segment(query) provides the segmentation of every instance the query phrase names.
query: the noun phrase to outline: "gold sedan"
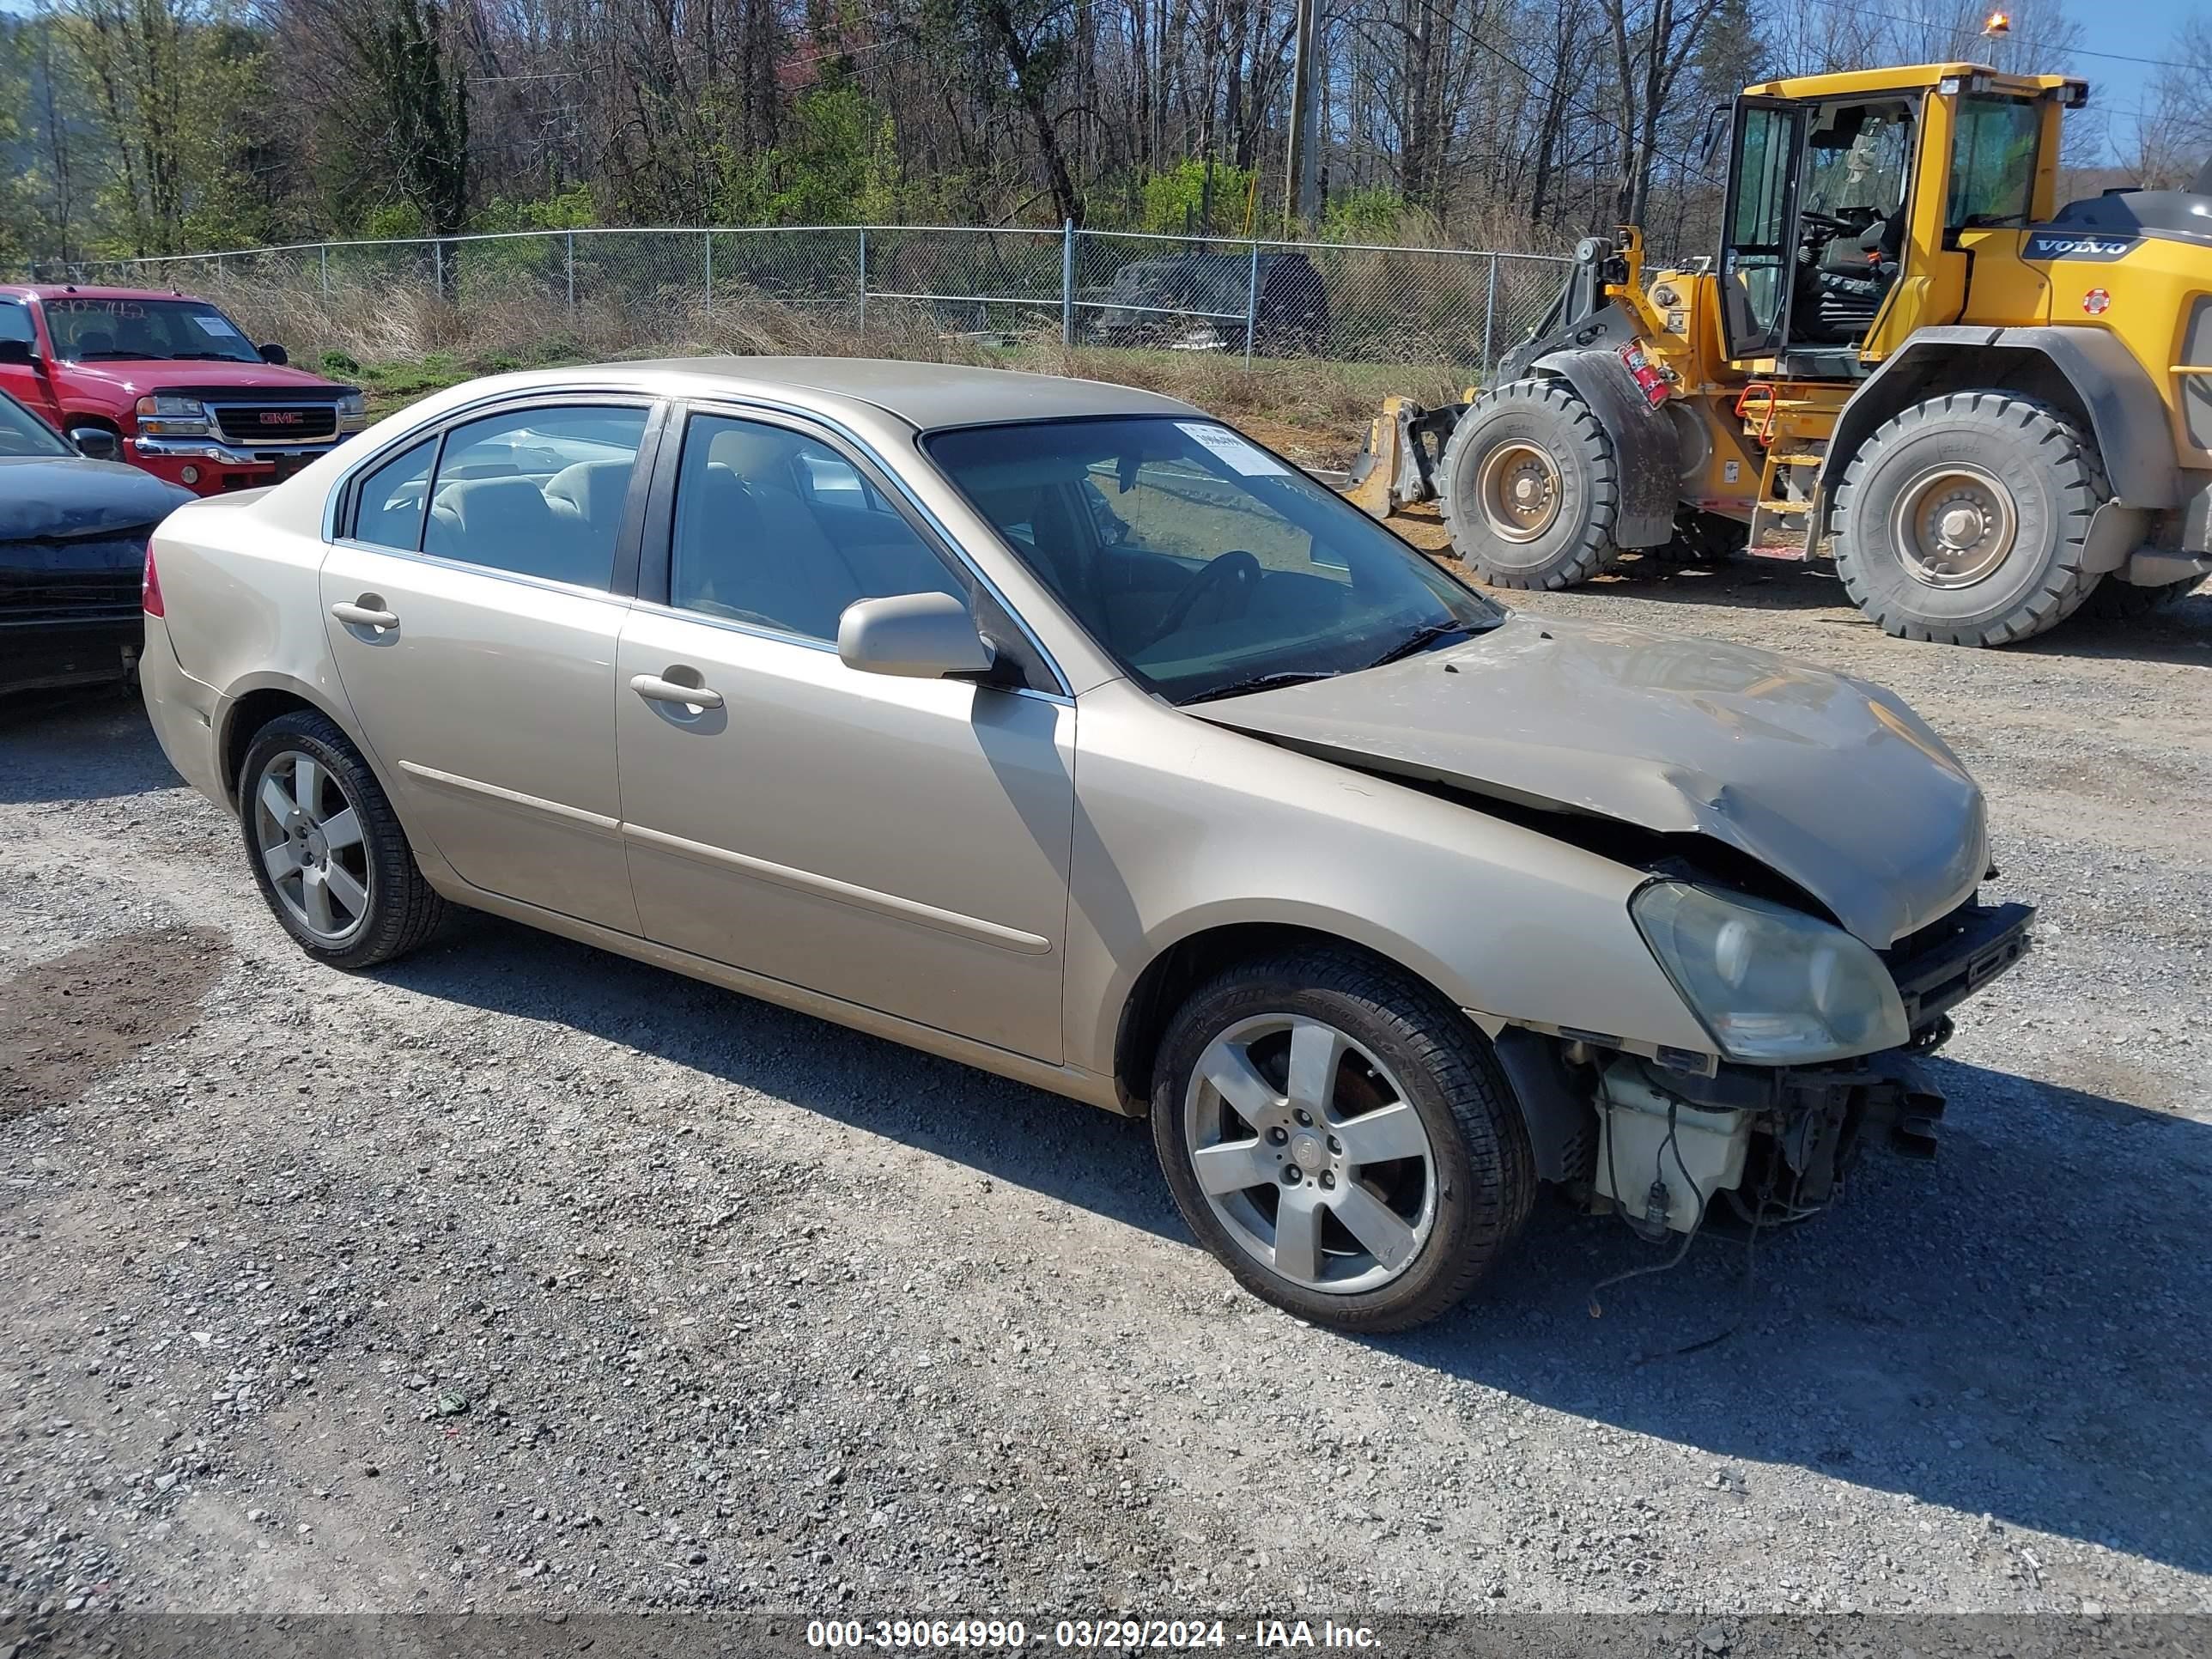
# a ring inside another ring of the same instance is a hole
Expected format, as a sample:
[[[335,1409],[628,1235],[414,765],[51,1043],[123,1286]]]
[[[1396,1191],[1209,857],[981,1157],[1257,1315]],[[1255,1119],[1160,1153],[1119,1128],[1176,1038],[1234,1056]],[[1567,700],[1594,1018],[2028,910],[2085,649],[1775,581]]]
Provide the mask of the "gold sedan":
[[[188,505],[161,526],[148,565],[144,697],[170,760],[239,819],[250,875],[299,946],[337,969],[371,969],[421,944],[451,904],[490,911],[1152,1121],[1167,1181],[1194,1233],[1255,1292],[1320,1323],[1381,1332],[1442,1313],[1508,1250],[1541,1180],[1673,1249],[1722,1194],[1753,1218],[1795,1218],[1827,1203],[1870,1127],[1923,1138],[1936,1107],[1908,1063],[1948,1031],[1948,1010],[2025,948],[2027,910],[1978,901],[1988,856],[1981,794],[1939,738],[1889,693],[1744,648],[1512,616],[1282,461],[1189,405],[1113,386],[922,363],[702,359],[501,376],[426,399],[266,493]]]

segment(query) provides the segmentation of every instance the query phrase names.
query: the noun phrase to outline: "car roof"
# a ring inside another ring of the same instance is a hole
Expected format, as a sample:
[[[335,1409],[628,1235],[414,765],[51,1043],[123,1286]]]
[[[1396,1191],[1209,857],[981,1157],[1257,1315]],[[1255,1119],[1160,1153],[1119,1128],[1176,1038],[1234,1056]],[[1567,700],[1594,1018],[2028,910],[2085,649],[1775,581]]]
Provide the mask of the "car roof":
[[[676,394],[704,395],[719,391],[744,396],[811,392],[824,398],[867,405],[923,430],[999,422],[1109,416],[1193,416],[1202,412],[1178,399],[1110,383],[983,367],[860,358],[781,356],[720,356],[625,362],[517,377],[550,389],[582,379],[635,378],[659,383],[659,389]]]
[[[166,289],[127,288],[88,284],[0,284],[0,296],[52,300],[66,298],[100,300],[181,301],[204,305],[212,303],[185,291]]]

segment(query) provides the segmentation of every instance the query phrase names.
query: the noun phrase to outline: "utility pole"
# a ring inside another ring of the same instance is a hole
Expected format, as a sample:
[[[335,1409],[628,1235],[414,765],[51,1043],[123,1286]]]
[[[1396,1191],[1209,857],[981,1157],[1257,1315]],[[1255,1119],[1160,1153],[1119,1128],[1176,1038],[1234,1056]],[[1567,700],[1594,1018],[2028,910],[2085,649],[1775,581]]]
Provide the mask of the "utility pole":
[[[1288,142],[1285,162],[1285,234],[1291,235],[1301,222],[1310,222],[1317,212],[1317,140],[1315,130],[1318,89],[1314,62],[1317,0],[1296,0],[1295,41]]]

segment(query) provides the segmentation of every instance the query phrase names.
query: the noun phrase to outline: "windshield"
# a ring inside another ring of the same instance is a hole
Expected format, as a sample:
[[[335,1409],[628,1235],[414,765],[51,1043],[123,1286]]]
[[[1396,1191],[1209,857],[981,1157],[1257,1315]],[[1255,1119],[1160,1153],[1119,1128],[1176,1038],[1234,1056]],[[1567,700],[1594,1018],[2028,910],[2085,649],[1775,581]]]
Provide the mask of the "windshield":
[[[1337,496],[1216,422],[1167,416],[1044,422],[944,431],[925,440],[927,453],[1020,557],[1135,680],[1182,703],[1357,671],[1490,627],[1504,615]]]
[[[191,300],[125,299],[63,295],[43,300],[43,310],[57,356],[72,362],[143,360],[261,362],[260,355],[239,328],[211,303]]]
[[[1249,297],[1250,270],[1248,260],[1211,256],[1193,256],[1175,259],[1138,262],[1117,272],[1109,289],[1115,298],[1153,306],[1242,316]]]
[[[31,411],[6,393],[0,392],[0,456],[58,456],[76,453],[64,440]]]

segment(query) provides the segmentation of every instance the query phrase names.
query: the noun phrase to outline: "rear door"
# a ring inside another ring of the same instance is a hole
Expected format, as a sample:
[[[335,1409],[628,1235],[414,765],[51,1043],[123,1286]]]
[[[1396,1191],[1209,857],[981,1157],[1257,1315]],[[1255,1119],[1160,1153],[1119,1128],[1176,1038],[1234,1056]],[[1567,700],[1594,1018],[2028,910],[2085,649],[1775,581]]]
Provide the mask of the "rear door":
[[[627,933],[638,931],[619,828],[614,732],[616,645],[635,583],[637,505],[641,502],[658,411],[647,399],[568,398],[481,411],[385,459],[351,489],[320,578],[326,630],[343,690],[406,818],[465,880],[479,889]]]
[[[1803,148],[1805,112],[1801,105],[1771,100],[1742,97],[1735,107],[1729,195],[1719,259],[1724,343],[1730,359],[1740,360],[1774,356],[1786,337],[1789,302],[1795,267],[1797,176]]]

